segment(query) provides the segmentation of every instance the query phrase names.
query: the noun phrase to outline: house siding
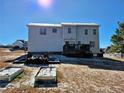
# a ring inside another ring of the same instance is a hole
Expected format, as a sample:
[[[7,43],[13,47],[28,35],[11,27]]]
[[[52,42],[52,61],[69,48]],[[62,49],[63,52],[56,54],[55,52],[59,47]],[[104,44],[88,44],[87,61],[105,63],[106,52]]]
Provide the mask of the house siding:
[[[69,25],[70,26],[66,25],[62,25],[61,27],[51,26],[53,27],[49,26],[38,26],[34,25],[36,26],[29,25],[28,28],[29,32],[27,33],[29,34],[28,41],[28,52],[62,52],[63,50],[63,45],[64,45],[66,41],[68,41],[76,43],[79,41],[81,41],[81,44],[89,44],[91,40],[92,41],[96,42],[95,43],[95,44],[94,48],[91,48],[91,51],[94,53],[99,53],[99,26],[91,26],[93,25],[89,26],[81,25],[82,26],[75,25],[77,26],[71,25],[73,26]],[[40,33],[40,29],[45,29],[43,28],[47,29],[46,35],[41,35]],[[53,28],[57,28],[57,33],[53,33],[52,30]],[[88,29],[88,35],[85,35],[85,29]],[[96,35],[93,35],[93,29],[96,29]],[[71,33],[68,33],[68,28],[71,28]]]
[[[52,30],[52,28],[48,28],[47,26],[47,30],[46,35],[41,35],[40,33],[40,29],[45,27],[32,27],[30,28],[29,29],[29,40],[28,45],[29,43],[28,47],[29,45],[28,51],[31,52],[59,52],[63,50],[62,46],[61,48],[62,44],[62,33],[61,28],[56,28],[58,29],[57,32],[58,33],[53,33]]]

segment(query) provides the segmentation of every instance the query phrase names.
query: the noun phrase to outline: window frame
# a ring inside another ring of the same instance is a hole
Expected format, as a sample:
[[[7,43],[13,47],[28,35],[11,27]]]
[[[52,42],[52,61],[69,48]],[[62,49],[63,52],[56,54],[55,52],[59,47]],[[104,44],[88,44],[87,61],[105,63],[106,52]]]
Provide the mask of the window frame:
[[[72,28],[70,28],[72,27],[68,28],[68,34],[71,34],[72,32]]]
[[[95,29],[93,29],[93,35],[96,35],[97,34],[97,30]]]
[[[88,29],[85,29],[85,30],[84,34],[87,35],[88,35]]]
[[[47,33],[47,29],[45,28],[40,28],[40,35],[46,35]]]
[[[55,28],[52,28],[52,33],[57,33],[57,30],[59,29]]]

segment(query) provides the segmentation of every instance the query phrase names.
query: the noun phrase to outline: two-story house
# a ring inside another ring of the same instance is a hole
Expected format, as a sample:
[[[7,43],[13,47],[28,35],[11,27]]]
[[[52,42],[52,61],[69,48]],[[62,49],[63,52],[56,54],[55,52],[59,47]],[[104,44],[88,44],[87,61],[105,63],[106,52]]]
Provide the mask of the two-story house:
[[[29,23],[28,26],[29,33],[28,42],[28,52],[31,53],[49,52],[63,52],[63,45],[64,47],[65,43],[76,44],[80,43],[81,44],[90,44],[90,50],[95,54],[96,54],[100,52],[99,45],[99,25],[95,23],[70,23],[52,24],[34,23]]]

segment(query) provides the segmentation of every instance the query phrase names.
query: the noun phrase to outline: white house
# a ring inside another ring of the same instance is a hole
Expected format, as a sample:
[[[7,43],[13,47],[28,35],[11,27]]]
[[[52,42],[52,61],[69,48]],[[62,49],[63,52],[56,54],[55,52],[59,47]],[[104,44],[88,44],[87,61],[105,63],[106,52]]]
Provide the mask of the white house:
[[[14,47],[22,48],[26,48],[27,44],[27,41],[21,40],[17,40],[11,45]]]
[[[28,31],[29,29],[28,36],[28,52],[32,53],[33,52],[62,52],[63,50],[63,45],[64,47],[65,43],[69,43],[78,44],[78,43],[85,44],[90,44],[91,48],[89,49],[95,54],[96,54],[100,52],[99,45],[99,25],[95,23],[70,23],[52,24],[34,23],[29,23],[28,26]]]

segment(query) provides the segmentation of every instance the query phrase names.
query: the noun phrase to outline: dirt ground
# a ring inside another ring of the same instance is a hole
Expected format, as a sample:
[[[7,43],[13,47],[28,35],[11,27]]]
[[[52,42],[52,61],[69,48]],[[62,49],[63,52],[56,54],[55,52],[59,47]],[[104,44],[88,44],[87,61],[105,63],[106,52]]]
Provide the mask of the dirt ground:
[[[124,91],[124,71],[118,70],[107,69],[99,68],[92,68],[87,65],[72,64],[66,63],[65,65],[64,61],[62,64],[56,65],[57,69],[57,74],[58,86],[53,88],[33,88],[32,85],[32,78],[35,73],[40,68],[38,67],[24,67],[24,72],[13,81],[12,80],[11,86],[6,89],[4,89],[0,92],[5,93],[123,93]],[[3,54],[3,49],[2,52],[0,54],[1,57],[5,57],[5,56],[9,57],[5,60],[3,60],[0,62],[0,66],[2,69],[2,64],[4,68],[4,62],[6,66],[10,65],[10,64],[5,62],[6,60],[9,60],[17,57],[25,53],[21,51],[12,52],[8,51],[4,51],[4,53]]]
[[[24,51],[20,50],[19,51],[15,51],[11,52],[8,48],[0,48],[0,68],[6,67],[11,65],[11,60],[13,60],[18,57],[24,54]]]

